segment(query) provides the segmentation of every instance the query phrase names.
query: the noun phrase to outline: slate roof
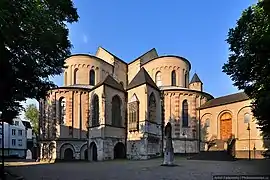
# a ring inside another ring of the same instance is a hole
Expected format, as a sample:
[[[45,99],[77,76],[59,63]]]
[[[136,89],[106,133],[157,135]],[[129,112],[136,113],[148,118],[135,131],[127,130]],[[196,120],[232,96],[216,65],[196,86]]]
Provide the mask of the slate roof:
[[[32,129],[32,127],[29,121],[22,121],[22,122],[26,129]]]
[[[95,86],[94,86],[93,90],[94,89],[102,85],[106,85],[113,88],[118,90],[123,91],[125,92],[124,87],[119,83],[110,75],[108,75],[104,80],[100,82]]]
[[[198,82],[202,83],[202,82],[198,76],[197,73],[195,73],[192,78],[190,82],[190,84],[193,83]]]
[[[222,105],[234,103],[247,100],[250,98],[243,92],[241,92],[239,93],[232,94],[225,96],[219,97],[208,101],[197,109],[205,109],[207,108],[214,107]]]
[[[152,79],[145,69],[143,68],[140,69],[140,70],[133,79],[132,79],[127,88],[127,90],[134,88],[141,85],[146,84],[158,90],[159,90],[159,89],[156,84]]]

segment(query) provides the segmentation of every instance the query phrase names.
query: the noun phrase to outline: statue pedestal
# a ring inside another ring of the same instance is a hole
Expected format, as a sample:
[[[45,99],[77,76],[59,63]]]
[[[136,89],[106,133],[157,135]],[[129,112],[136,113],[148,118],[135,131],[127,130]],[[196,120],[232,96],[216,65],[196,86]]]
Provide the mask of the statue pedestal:
[[[166,143],[164,155],[164,160],[162,165],[160,166],[177,166],[174,163],[174,151],[172,141],[171,130],[172,128],[170,122],[168,122],[165,128],[165,139]]]
[[[165,149],[164,156],[164,160],[162,165],[169,166],[173,165],[174,161],[174,153],[172,148],[170,151],[166,151]]]
[[[171,138],[167,138],[166,141],[166,146],[164,154],[164,158],[163,163],[161,166],[177,166],[174,163],[174,150],[172,144],[172,140]]]

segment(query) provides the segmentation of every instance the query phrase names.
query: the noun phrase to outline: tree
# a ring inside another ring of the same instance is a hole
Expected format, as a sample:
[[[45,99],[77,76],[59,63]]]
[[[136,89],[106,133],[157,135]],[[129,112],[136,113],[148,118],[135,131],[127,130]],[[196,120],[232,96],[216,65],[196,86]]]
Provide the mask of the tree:
[[[252,111],[257,120],[259,127],[262,131],[265,137],[270,137],[270,116],[269,112],[270,102],[270,18],[268,8],[269,10],[269,0],[264,1],[260,1],[255,5],[253,5],[244,10],[235,27],[229,30],[227,41],[229,45],[230,55],[227,63],[224,64],[223,68],[223,72],[230,76],[234,83],[239,89],[244,91],[252,100]]]
[[[38,100],[45,97],[48,90],[56,85],[48,79],[50,77],[61,74],[64,67],[64,59],[70,55],[71,44],[68,38],[68,29],[65,23],[72,23],[78,20],[77,10],[73,6],[72,0],[63,0],[59,1],[55,0],[0,0],[0,55],[0,111],[2,111],[2,119],[10,123],[22,108],[20,102],[24,101],[28,98],[34,98]]]
[[[25,118],[30,121],[33,126],[33,131],[36,135],[38,134],[39,122],[39,110],[37,108],[35,104],[31,104],[27,105],[27,106],[25,110]]]

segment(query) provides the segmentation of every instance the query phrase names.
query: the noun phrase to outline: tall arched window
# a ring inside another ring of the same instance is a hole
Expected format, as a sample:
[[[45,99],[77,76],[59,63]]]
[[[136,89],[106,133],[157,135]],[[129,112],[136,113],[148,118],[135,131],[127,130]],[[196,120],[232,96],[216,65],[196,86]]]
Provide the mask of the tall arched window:
[[[155,81],[158,87],[161,86],[162,86],[161,75],[161,73],[162,72],[158,71],[155,76]]]
[[[59,118],[60,122],[59,123],[63,125],[67,124],[66,123],[66,101],[64,97],[61,97],[59,100]]]
[[[112,106],[111,110],[112,118],[112,125],[115,126],[119,127],[122,126],[121,117],[121,100],[119,96],[115,95],[112,99]]]
[[[136,95],[137,94],[134,94],[128,104],[128,108],[129,122],[129,131],[137,131],[139,128],[139,101]]]
[[[188,86],[188,76],[187,72],[185,72],[184,79],[184,87],[187,88]]]
[[[172,86],[176,86],[176,73],[174,69],[171,74],[171,84]]]
[[[89,75],[89,84],[93,86],[95,85],[95,71],[92,69],[91,68]]]
[[[149,113],[148,111],[149,117],[149,121],[150,121],[154,122],[156,119],[156,110],[157,104],[156,106],[156,101],[154,93],[152,92],[149,97],[149,106],[148,104],[149,110],[148,108]]]
[[[76,83],[77,85],[77,75],[78,71],[77,67],[74,71],[73,81],[75,85]]]
[[[182,104],[182,126],[184,127],[188,127],[188,104],[187,100],[184,100]]]
[[[99,99],[97,95],[96,94],[93,96],[92,103],[92,126],[98,126],[99,124]]]

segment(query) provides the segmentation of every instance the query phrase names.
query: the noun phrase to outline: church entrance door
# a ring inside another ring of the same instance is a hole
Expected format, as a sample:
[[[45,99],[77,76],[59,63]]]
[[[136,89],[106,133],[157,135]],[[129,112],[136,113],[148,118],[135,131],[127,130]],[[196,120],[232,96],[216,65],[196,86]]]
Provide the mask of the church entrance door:
[[[225,113],[221,115],[220,120],[220,139],[225,140],[225,141],[229,139],[231,137],[232,133],[232,117],[230,113]]]

